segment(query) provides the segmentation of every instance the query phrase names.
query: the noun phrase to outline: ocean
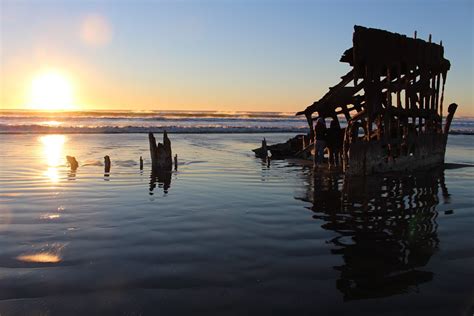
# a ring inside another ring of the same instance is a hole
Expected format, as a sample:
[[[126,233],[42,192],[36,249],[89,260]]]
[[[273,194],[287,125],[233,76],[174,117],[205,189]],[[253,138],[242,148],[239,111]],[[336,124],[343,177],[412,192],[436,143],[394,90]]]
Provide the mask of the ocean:
[[[93,111],[59,112],[7,110],[0,110],[0,133],[133,133],[160,132],[164,130],[175,133],[241,133],[286,132],[305,133],[307,129],[306,119],[302,116],[297,116],[293,113],[275,112],[230,112],[208,111]],[[468,117],[455,118],[451,127],[451,133],[458,134],[474,134],[474,118]],[[344,118],[341,123],[344,127]]]
[[[274,160],[268,165],[250,151],[259,146],[264,136],[269,144],[282,142],[302,131],[305,122],[291,114],[190,112],[77,112],[75,116],[2,112],[0,145],[0,315],[325,315],[471,315],[474,311],[474,199],[474,147],[471,135],[449,135],[445,168],[402,174],[379,175],[363,178],[349,178],[337,173],[323,173],[291,160]],[[178,155],[178,169],[162,176],[151,173],[147,135],[138,132],[168,129],[173,153]],[[455,119],[454,130],[470,131],[472,120]],[[67,165],[65,155],[76,156],[80,167],[73,172]],[[104,172],[104,155],[111,156],[111,172]],[[144,169],[139,168],[140,155],[144,160]],[[271,130],[279,133],[254,133]]]

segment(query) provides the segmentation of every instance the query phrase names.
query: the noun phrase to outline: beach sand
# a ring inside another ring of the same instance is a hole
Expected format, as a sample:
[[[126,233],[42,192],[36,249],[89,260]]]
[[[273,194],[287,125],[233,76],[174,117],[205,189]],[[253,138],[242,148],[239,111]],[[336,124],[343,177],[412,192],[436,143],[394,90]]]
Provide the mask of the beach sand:
[[[474,303],[474,199],[474,168],[457,164],[474,164],[473,136],[453,135],[449,137],[446,159],[450,169],[425,171],[406,175],[377,176],[366,179],[346,179],[339,174],[316,175],[311,168],[286,161],[273,161],[269,167],[251,153],[264,136],[271,143],[284,141],[294,134],[170,134],[174,154],[178,154],[179,166],[168,178],[151,178],[147,134],[0,135],[0,315],[147,315],[208,314],[244,315],[281,314],[384,315],[472,315]],[[76,156],[80,166],[75,173],[66,166],[65,155]],[[103,158],[107,154],[112,160],[111,174],[104,174]],[[144,171],[139,171],[138,160],[141,155],[145,160]]]

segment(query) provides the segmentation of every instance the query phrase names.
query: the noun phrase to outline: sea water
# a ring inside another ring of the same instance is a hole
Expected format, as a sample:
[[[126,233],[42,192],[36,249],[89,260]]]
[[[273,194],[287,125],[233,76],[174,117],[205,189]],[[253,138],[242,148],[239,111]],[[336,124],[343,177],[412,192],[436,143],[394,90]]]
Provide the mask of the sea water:
[[[349,315],[472,315],[474,286],[473,199],[474,169],[465,165],[474,164],[472,136],[450,135],[448,142],[446,162],[458,167],[401,175],[389,175],[349,180],[338,173],[321,174],[291,161],[275,160],[269,166],[251,153],[264,136],[270,144],[286,140],[295,133],[253,134],[170,134],[173,153],[178,155],[178,169],[162,177],[151,175],[147,134],[0,134],[0,315],[157,315],[197,314],[240,315],[314,314]],[[66,164],[65,155],[76,156],[80,167],[73,172]],[[107,154],[112,160],[111,173],[104,173],[103,158]],[[144,171],[139,168],[139,156],[145,159]]]

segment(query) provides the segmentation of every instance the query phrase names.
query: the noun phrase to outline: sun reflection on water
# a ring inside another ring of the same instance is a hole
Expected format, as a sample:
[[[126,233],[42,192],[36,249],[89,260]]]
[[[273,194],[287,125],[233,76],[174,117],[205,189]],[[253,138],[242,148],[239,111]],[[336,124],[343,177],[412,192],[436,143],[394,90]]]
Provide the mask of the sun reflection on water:
[[[58,255],[53,253],[43,252],[44,253],[29,254],[21,255],[15,258],[17,259],[17,260],[25,262],[46,263],[57,263],[61,261],[61,257]]]
[[[58,169],[55,167],[50,167],[44,172],[44,176],[48,177],[51,182],[57,183],[59,180],[59,176]]]
[[[18,255],[15,259],[19,261],[30,263],[58,263],[63,261],[62,252],[64,248],[68,244],[55,243],[50,244],[42,245],[41,249],[31,251]]]
[[[58,214],[54,213],[56,214],[44,214],[40,216],[40,219],[45,220],[52,220],[60,218],[61,216],[62,215]]]
[[[60,166],[64,156],[63,153],[63,146],[67,138],[63,135],[46,135],[38,138],[43,145],[42,151],[44,159],[48,167],[44,174],[50,181],[55,183],[59,181],[59,176],[58,167]]]

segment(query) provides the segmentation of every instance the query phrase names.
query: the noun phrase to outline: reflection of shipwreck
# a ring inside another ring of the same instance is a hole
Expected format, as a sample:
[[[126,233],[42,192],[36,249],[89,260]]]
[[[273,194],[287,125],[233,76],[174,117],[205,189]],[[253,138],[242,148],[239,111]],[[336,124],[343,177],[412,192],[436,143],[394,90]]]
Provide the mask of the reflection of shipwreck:
[[[274,158],[294,157],[307,158],[314,154],[314,140],[313,113],[317,117],[330,118],[338,122],[343,116],[347,124],[344,133],[343,148],[341,148],[344,172],[348,174],[367,174],[391,171],[402,171],[443,164],[448,133],[457,105],[451,103],[443,127],[443,103],[445,82],[450,63],[444,56],[444,47],[440,44],[431,43],[431,35],[428,42],[381,30],[355,26],[353,37],[353,47],[345,51],[340,61],[348,63],[354,68],[341,78],[341,82],[332,88],[320,99],[296,115],[305,115],[309,125],[309,134],[295,137],[286,143],[262,147],[253,151],[259,156],[266,156],[268,149]]]
[[[313,218],[321,222],[321,227],[336,233],[335,237],[327,241],[333,255],[341,256],[343,263],[333,268],[341,273],[336,285],[346,300],[350,300],[392,296],[416,289],[418,285],[431,281],[435,275],[425,268],[430,259],[437,250],[439,245],[436,219],[438,215],[436,208],[439,202],[438,193],[446,200],[449,196],[444,180],[443,170],[435,169],[429,173],[415,173],[403,176],[371,176],[357,180],[336,174],[310,174],[307,187],[295,198],[310,202],[309,208],[314,212]]]

